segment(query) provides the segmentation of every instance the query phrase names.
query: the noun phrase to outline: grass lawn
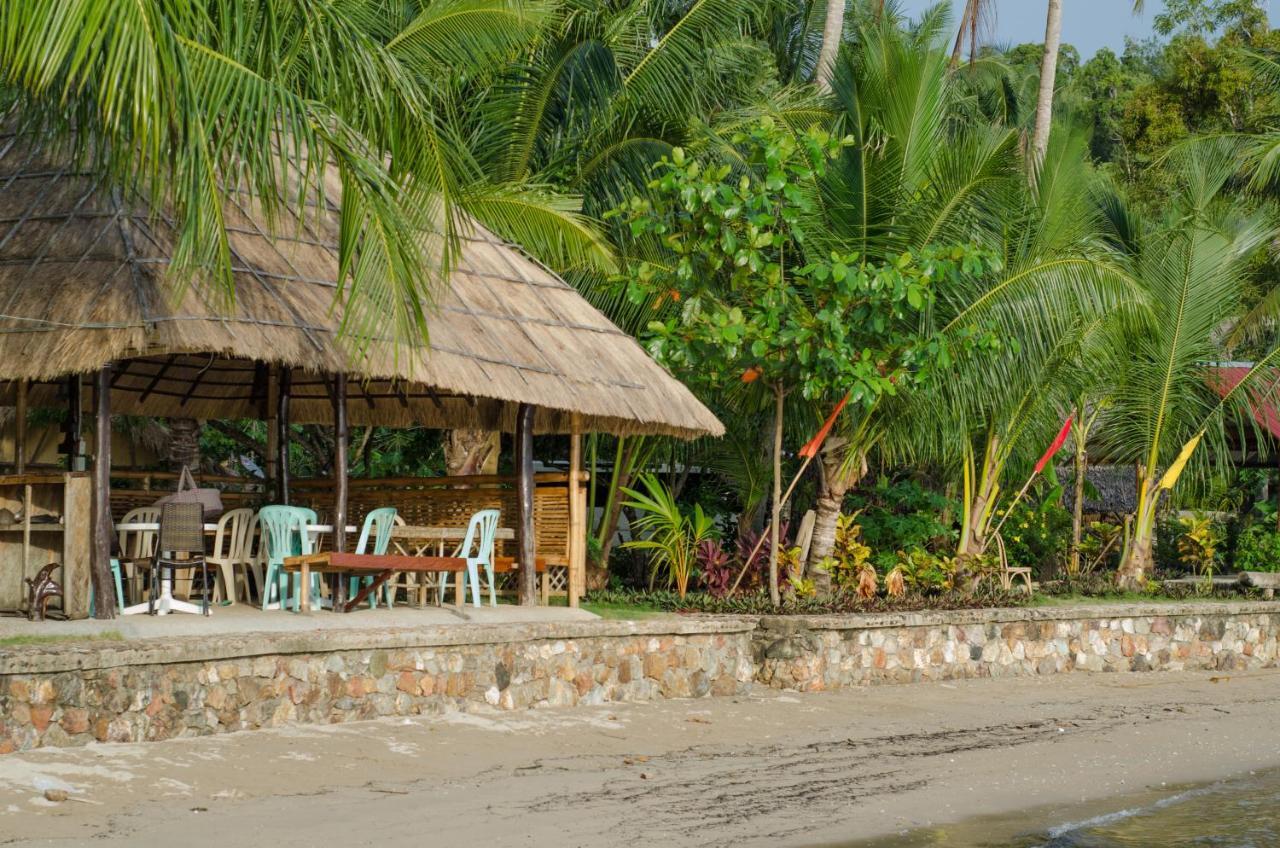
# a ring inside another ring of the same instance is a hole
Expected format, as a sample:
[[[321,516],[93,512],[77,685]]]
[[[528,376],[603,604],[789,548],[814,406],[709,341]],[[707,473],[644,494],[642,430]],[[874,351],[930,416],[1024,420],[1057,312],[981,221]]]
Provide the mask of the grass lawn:
[[[67,642],[118,641],[124,641],[123,635],[117,631],[103,631],[103,632],[83,634],[31,635],[0,637],[0,648]]]

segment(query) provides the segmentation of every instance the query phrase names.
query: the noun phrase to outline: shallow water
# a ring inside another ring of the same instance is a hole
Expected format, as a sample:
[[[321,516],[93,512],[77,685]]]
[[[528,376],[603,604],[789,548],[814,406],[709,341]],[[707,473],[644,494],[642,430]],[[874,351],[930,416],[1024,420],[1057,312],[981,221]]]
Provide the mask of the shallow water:
[[[1002,818],[968,822],[955,827],[935,828],[884,840],[860,843],[848,848],[898,848],[933,846],[949,848],[1132,848],[1154,846],[1165,848],[1277,848],[1280,844],[1280,771],[1258,773],[1231,781],[1182,790],[1166,796],[1142,799],[1123,809],[1098,814],[1083,812],[1077,817],[1058,817],[1058,823],[1047,824],[1032,817]]]

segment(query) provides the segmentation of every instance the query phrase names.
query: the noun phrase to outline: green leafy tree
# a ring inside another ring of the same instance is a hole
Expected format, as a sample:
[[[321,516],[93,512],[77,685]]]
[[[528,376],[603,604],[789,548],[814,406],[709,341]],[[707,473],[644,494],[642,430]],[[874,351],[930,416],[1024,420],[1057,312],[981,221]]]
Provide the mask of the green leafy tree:
[[[819,129],[796,135],[767,118],[731,139],[742,168],[737,174],[732,163],[689,158],[680,148],[660,164],[648,198],[636,198],[620,210],[634,239],[659,241],[668,261],[638,261],[631,265],[627,283],[633,300],[671,299],[680,309],[648,327],[650,350],[705,392],[717,392],[740,381],[762,385],[773,397],[773,552],[780,526],[783,428],[788,396],[823,407],[846,395],[855,407],[872,407],[879,398],[926,380],[934,367],[948,365],[953,355],[948,340],[915,331],[921,314],[934,302],[933,286],[953,276],[983,271],[983,257],[962,247],[899,255],[873,266],[856,254],[810,251],[803,220],[814,211],[813,185],[841,145]],[[771,555],[771,592],[777,601],[777,559]]]

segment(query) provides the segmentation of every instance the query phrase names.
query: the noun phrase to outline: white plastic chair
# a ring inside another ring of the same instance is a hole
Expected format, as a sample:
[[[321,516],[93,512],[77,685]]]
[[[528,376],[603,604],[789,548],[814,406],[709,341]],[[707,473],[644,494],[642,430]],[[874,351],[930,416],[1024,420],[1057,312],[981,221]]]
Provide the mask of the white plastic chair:
[[[237,598],[235,574],[236,565],[248,569],[249,534],[254,527],[255,516],[253,510],[245,508],[231,510],[223,514],[218,522],[211,555],[205,559],[210,566],[216,566],[221,579],[214,588],[214,601],[218,600],[219,588],[226,600],[234,604]],[[246,581],[244,600],[248,601]]]
[[[473,606],[481,607],[478,573],[478,566],[484,565],[488,582],[490,606],[496,606],[496,594],[494,582],[493,554],[500,513],[498,509],[487,509],[478,511],[471,516],[464,541],[454,552],[453,556],[467,558],[467,575],[470,581]]]
[[[118,531],[119,558],[122,565],[129,565],[127,579],[133,586],[137,586],[139,574],[149,574],[149,565],[139,571],[138,563],[145,563],[155,556],[158,539],[158,531],[153,530]],[[124,524],[137,523],[159,524],[161,509],[156,506],[137,507],[127,512],[120,523]],[[139,597],[139,593],[131,592],[135,599]],[[141,585],[145,588],[147,581],[143,580]]]
[[[262,532],[258,513],[254,512],[247,533],[244,561],[246,575],[252,574],[254,587],[259,596],[256,600],[250,596],[247,579],[245,587],[245,594],[246,602],[253,603],[261,603],[261,596],[263,591],[267,561],[267,547],[265,536]]]

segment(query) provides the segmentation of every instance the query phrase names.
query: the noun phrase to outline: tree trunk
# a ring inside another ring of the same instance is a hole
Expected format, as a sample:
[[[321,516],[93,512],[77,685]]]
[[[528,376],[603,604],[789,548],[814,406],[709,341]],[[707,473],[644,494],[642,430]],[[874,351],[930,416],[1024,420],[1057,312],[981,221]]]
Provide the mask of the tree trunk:
[[[1000,442],[999,436],[991,435],[988,440],[980,470],[979,485],[973,496],[964,525],[968,529],[960,538],[957,553],[958,557],[968,554],[981,554],[985,549],[993,504],[998,492],[998,475],[996,465]]]
[[[815,70],[815,83],[820,91],[825,94],[831,91],[836,59],[842,38],[846,0],[826,0],[826,13],[820,50]]]
[[[1155,482],[1149,484],[1143,468],[1139,466],[1137,471],[1138,497],[1133,523],[1133,529],[1116,575],[1117,587],[1127,591],[1137,591],[1141,589],[1146,577],[1153,568],[1153,541],[1155,518],[1160,492]]]
[[[1081,546],[1083,527],[1083,508],[1087,468],[1087,454],[1084,436],[1076,436],[1074,470],[1075,475],[1072,514],[1072,535],[1067,572],[1073,578],[1081,573]],[[1078,421],[1083,419],[1079,416]]]
[[[498,454],[499,434],[491,431],[467,429],[457,429],[449,431],[444,448],[446,476],[468,476],[485,473],[486,466],[496,463]]]
[[[866,454],[859,452],[855,455],[848,444],[842,440],[830,439],[821,456],[821,473],[825,482],[825,489],[815,502],[815,518],[808,560],[808,568],[813,577],[815,588],[819,597],[830,597],[832,590],[831,575],[826,570],[815,567],[834,550],[837,522],[841,512],[845,495],[866,473]]]
[[[978,0],[967,0],[959,22],[959,25],[950,60],[950,67],[953,71],[958,67],[961,59],[965,38],[971,27],[970,22],[971,16],[975,14]]]
[[[1140,590],[1147,575],[1153,567],[1152,544],[1152,535],[1141,527],[1142,521],[1135,521],[1134,535],[1126,552],[1117,574],[1117,586],[1125,591],[1136,591]]]
[[[779,606],[781,601],[778,584],[778,568],[782,511],[782,449],[785,394],[781,385],[774,386],[775,402],[775,411],[773,437],[773,462],[769,568],[769,593],[772,604],[775,608]]]
[[[1051,124],[1057,64],[1061,34],[1061,0],[1048,0],[1045,40],[1032,144],[1033,168],[1038,168],[1042,162],[1047,148]]]
[[[192,418],[168,418],[169,441],[167,457],[171,470],[179,473],[183,467],[190,469],[193,474],[198,474],[201,459],[200,444],[201,423]]]

